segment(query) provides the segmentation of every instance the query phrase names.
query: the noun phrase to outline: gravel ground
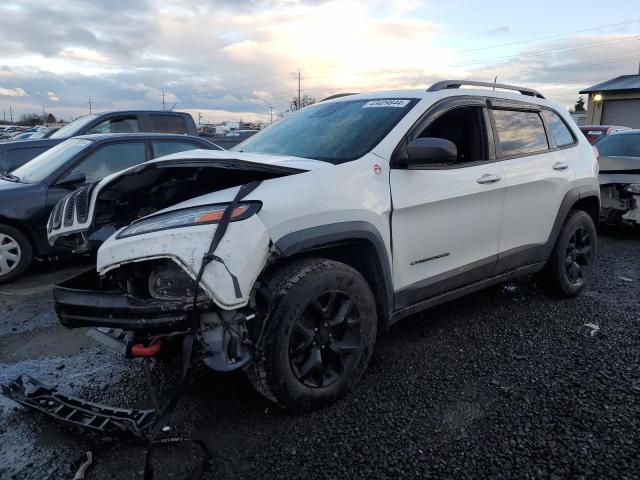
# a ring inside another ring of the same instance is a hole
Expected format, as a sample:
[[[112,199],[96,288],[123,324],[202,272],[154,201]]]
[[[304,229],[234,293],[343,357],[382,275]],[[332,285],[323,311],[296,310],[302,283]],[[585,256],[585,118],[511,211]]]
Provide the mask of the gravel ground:
[[[189,388],[172,417],[172,433],[202,438],[215,453],[207,466],[206,478],[396,478],[401,475],[425,478],[616,478],[640,478],[640,237],[637,233],[611,232],[601,237],[599,267],[595,280],[579,299],[558,301],[546,299],[528,279],[493,288],[404,320],[379,338],[370,366],[357,388],[347,398],[326,410],[304,415],[283,414],[258,396],[239,374],[219,375],[209,372],[194,372]],[[82,330],[67,331],[58,326],[51,311],[49,284],[82,268],[82,264],[42,271],[13,286],[0,288],[0,307],[5,313],[0,324],[0,382],[25,371],[72,394],[115,405],[148,406],[141,366],[123,361],[90,343]],[[88,479],[141,479],[145,448],[123,440],[106,442],[72,433],[0,396],[0,478],[72,478],[83,451],[93,450],[95,461]],[[183,447],[166,447],[155,455],[157,478],[181,478],[194,464],[198,453]],[[162,364],[153,371],[159,385],[166,390],[177,379],[177,369]]]

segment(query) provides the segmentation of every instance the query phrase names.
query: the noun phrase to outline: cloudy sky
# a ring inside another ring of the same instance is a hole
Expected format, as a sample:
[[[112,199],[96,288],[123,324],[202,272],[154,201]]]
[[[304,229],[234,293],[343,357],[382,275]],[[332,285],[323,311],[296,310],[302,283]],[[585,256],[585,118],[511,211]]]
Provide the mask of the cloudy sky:
[[[640,59],[640,14],[637,10],[637,0],[579,1],[560,0],[517,3],[510,0],[437,0],[335,1],[309,0],[103,0],[99,1],[77,0],[1,0],[0,5],[0,112],[20,114],[45,110],[68,120],[88,112],[89,96],[98,111],[129,108],[161,108],[163,89],[168,107],[201,114],[204,121],[269,119],[269,106],[276,112],[284,111],[297,90],[297,70],[301,69],[303,93],[319,99],[336,92],[423,88],[442,78],[464,78],[511,83],[541,88],[549,97],[569,106],[577,99],[578,90],[618,75],[637,73]]]

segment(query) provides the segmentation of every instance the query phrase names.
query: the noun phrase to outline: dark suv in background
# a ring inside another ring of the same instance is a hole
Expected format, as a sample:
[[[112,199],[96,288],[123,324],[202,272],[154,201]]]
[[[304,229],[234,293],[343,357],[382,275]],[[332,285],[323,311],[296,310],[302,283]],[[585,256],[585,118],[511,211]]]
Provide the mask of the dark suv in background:
[[[52,209],[61,198],[79,187],[92,184],[113,173],[155,158],[182,151],[197,149],[219,149],[216,145],[202,138],[182,135],[154,134],[103,134],[74,137],[55,146],[13,171],[0,176],[0,284],[11,281],[25,273],[35,256],[41,257],[54,253],[47,240],[46,223]],[[60,219],[67,222],[74,219]]]
[[[12,171],[45,151],[69,138],[86,134],[109,133],[134,133],[143,132],[176,134],[197,136],[197,129],[193,118],[187,113],[167,111],[114,111],[87,115],[77,119],[52,134],[49,138],[33,140],[29,139],[13,142],[7,142],[0,144],[0,172]]]

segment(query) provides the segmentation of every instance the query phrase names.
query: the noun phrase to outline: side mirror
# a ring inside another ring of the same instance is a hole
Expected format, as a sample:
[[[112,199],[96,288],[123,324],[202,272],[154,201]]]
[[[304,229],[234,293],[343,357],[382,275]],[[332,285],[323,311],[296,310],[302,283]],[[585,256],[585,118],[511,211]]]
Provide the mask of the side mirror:
[[[417,138],[410,142],[407,147],[407,151],[408,157],[406,161],[406,166],[418,166],[432,164],[438,164],[455,162],[457,158],[457,148],[454,143],[446,139],[429,137]]]
[[[84,173],[80,171],[72,171],[64,176],[56,182],[56,186],[73,186],[85,183],[86,181],[86,177]]]

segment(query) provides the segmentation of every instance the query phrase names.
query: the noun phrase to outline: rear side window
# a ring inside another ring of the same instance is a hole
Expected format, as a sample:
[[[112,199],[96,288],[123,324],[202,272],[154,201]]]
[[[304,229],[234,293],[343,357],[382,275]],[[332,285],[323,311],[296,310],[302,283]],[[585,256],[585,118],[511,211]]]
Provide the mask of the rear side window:
[[[156,141],[152,142],[153,147],[154,157],[155,158],[180,152],[200,148],[204,148],[199,145],[189,142]]]
[[[149,117],[150,128],[151,132],[162,133],[166,133],[183,134],[187,133],[187,126],[184,117],[175,115],[158,115],[150,114]]]
[[[574,143],[574,138],[566,124],[564,122],[556,113],[549,110],[543,110],[542,114],[549,128],[550,133],[558,147],[562,147],[570,145]]]
[[[503,156],[510,156],[527,154],[545,151],[549,148],[547,139],[542,120],[536,112],[517,111],[509,110],[493,110],[493,115],[495,120],[497,133],[500,143]]]

